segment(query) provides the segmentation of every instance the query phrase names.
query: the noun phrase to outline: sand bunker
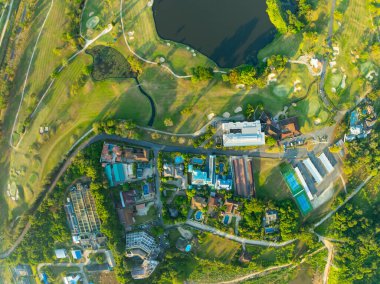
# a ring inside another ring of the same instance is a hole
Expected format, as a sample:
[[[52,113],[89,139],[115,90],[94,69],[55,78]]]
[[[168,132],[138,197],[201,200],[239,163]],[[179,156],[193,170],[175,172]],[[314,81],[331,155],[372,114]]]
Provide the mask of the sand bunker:
[[[94,29],[98,24],[100,20],[98,16],[93,16],[95,17],[91,17],[86,23],[86,27],[89,29]]]

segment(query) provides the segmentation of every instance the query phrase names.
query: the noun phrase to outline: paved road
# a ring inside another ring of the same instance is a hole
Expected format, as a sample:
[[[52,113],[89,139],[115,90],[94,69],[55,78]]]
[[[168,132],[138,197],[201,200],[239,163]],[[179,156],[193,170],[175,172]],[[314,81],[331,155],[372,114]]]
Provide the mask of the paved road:
[[[313,225],[314,229],[315,228],[322,224],[334,214],[349,201],[372,179],[373,176],[368,176],[351,194],[347,197],[343,203],[338,206],[318,222]]]
[[[238,236],[229,234],[225,232],[219,230],[213,227],[208,226],[194,221],[188,220],[184,223],[186,224],[193,227],[203,231],[207,231],[214,234],[243,244],[256,245],[270,247],[282,247],[292,243],[296,240],[295,239],[280,243],[271,242],[259,240],[255,240],[243,238]]]

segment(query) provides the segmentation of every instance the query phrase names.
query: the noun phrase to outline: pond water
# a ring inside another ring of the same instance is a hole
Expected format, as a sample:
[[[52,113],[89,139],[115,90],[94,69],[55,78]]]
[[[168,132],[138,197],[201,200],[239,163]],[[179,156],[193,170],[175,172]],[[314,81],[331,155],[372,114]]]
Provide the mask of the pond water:
[[[234,67],[246,63],[256,63],[258,51],[264,47],[273,40],[275,33],[275,29],[266,12],[266,5],[265,0],[155,0],[153,7],[153,12],[157,31],[160,37],[189,45],[197,51],[202,53],[212,59],[221,67]]]

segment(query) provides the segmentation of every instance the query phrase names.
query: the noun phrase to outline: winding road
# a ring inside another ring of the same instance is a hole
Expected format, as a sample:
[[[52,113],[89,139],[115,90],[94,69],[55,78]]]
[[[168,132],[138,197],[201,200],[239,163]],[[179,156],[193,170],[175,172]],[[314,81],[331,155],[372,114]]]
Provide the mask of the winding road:
[[[271,242],[259,240],[255,240],[243,238],[238,236],[229,234],[225,232],[219,230],[213,227],[190,220],[186,220],[185,224],[200,230],[209,232],[216,235],[238,242],[242,244],[254,245],[270,247],[282,247],[292,243],[297,240],[295,239],[280,243]]]

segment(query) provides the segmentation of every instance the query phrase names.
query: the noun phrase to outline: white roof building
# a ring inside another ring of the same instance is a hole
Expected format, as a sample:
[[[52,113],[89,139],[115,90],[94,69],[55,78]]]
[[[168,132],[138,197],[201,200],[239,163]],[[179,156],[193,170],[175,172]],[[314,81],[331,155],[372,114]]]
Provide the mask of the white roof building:
[[[62,259],[67,257],[67,254],[65,249],[57,249],[56,248],[55,253],[57,259]]]
[[[309,157],[308,159],[304,160],[303,162],[306,167],[310,173],[313,177],[317,184],[321,183],[323,179],[323,178],[314,165],[311,161]]]
[[[323,164],[329,174],[330,173],[334,170],[334,168],[330,162],[325,154],[325,153],[321,152],[323,153],[319,156],[319,158]]]
[[[259,120],[252,122],[231,122],[222,124],[223,138],[223,144],[225,147],[244,146],[259,146],[265,144],[265,133],[261,131],[261,124]]]

